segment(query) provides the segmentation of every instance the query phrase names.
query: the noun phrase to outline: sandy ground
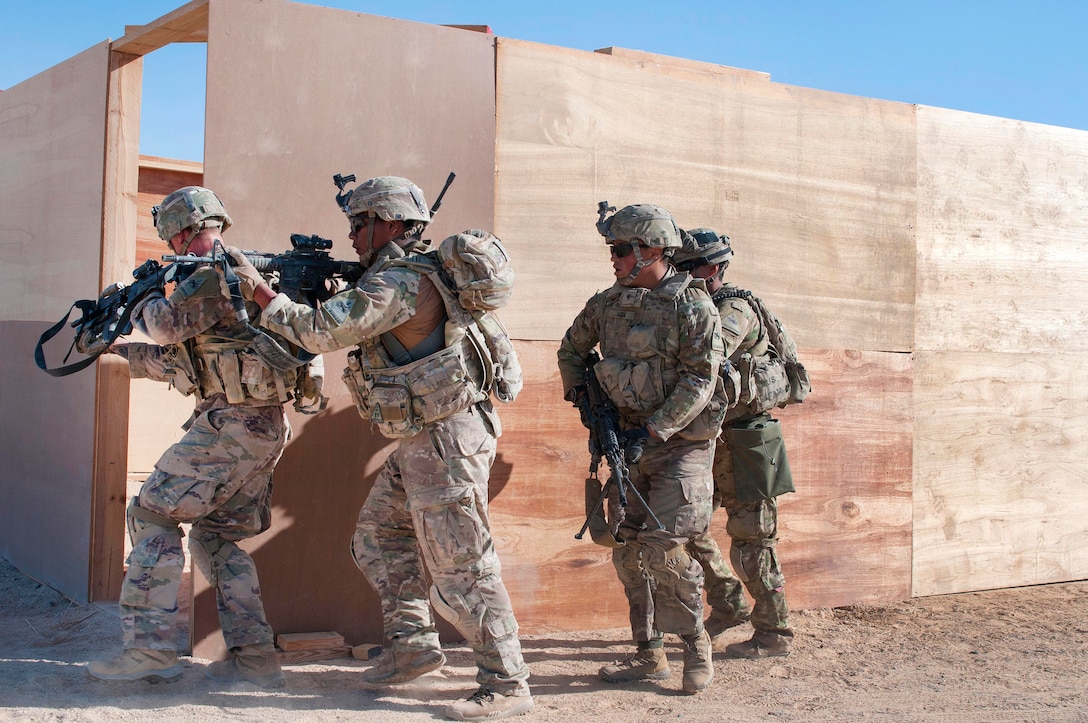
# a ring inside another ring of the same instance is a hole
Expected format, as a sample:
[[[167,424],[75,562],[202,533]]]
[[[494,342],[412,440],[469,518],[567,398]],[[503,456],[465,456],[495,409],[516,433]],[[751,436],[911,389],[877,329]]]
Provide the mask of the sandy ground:
[[[662,682],[616,686],[597,680],[598,667],[621,658],[630,650],[625,629],[525,637],[522,644],[531,667],[536,709],[520,721],[947,721],[957,723],[1009,721],[1088,721],[1088,581],[833,609],[813,609],[793,614],[797,642],[791,657],[760,661],[735,661],[716,656],[716,677],[711,689],[693,697],[680,694],[681,649],[675,639],[667,647],[674,675]],[[441,720],[444,705],[475,690],[471,653],[465,645],[447,645],[448,665],[409,684],[380,691],[363,690],[358,674],[372,663],[349,659],[287,666],[287,687],[273,693],[243,684],[225,690],[204,678],[205,659],[184,658],[185,673],[179,683],[99,683],[86,677],[84,663],[112,655],[119,647],[120,632],[116,604],[77,605],[0,559],[0,720],[41,721],[378,721],[387,722]],[[726,643],[744,640],[751,632],[741,627],[728,632]]]

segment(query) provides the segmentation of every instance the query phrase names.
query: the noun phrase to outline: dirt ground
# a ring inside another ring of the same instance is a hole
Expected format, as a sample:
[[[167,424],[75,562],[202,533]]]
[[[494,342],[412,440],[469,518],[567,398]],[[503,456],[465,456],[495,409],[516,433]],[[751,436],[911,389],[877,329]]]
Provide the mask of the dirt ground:
[[[1088,721],[1088,581],[832,609],[794,612],[795,648],[791,657],[760,661],[733,661],[717,655],[713,687],[697,696],[680,695],[681,650],[675,639],[667,647],[674,674],[663,682],[619,686],[599,682],[597,668],[629,653],[626,629],[523,637],[524,652],[531,666],[536,709],[520,721],[946,721],[958,723],[1009,721]],[[78,605],[24,575],[0,557],[0,720],[41,721],[376,721],[387,722],[441,720],[444,705],[475,690],[471,651],[463,645],[447,645],[448,665],[407,685],[380,691],[363,690],[358,674],[372,663],[347,659],[287,666],[287,687],[273,692],[241,684],[225,690],[204,678],[205,659],[184,658],[185,673],[179,683],[96,683],[85,676],[84,663],[112,655],[119,648],[120,630],[115,603]],[[729,630],[727,643],[747,638],[749,630]]]

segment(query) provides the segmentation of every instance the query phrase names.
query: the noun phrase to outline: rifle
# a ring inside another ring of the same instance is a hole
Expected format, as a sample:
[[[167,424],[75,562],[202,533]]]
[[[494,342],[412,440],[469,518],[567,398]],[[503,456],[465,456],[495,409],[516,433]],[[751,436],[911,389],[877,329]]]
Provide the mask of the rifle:
[[[278,272],[278,280],[272,285],[275,291],[284,293],[293,301],[305,303],[315,308],[334,294],[326,282],[338,278],[353,283],[358,280],[363,271],[357,261],[343,261],[332,258],[328,251],[333,245],[332,241],[316,235],[291,234],[290,239],[293,249],[280,254],[245,250],[241,251],[259,272],[268,273]],[[163,261],[186,263],[219,263],[225,258],[229,263],[230,257],[208,257],[165,255]]]
[[[96,300],[79,300],[74,303],[64,318],[41,334],[34,353],[35,361],[38,367],[52,376],[58,377],[68,375],[85,368],[106,351],[117,338],[132,333],[131,315],[133,307],[150,293],[162,290],[166,283],[173,281],[188,268],[176,263],[164,266],[150,259],[133,271],[134,282],[130,284],[115,283],[105,288]],[[88,356],[75,363],[51,369],[47,367],[44,356],[43,345],[59,333],[67,322],[73,310],[79,308],[83,316],[70,324],[76,331],[72,344],[62,361],[66,363],[74,349]]]
[[[658,530],[665,528],[637,489],[631,485],[628,469],[628,460],[635,462],[641,454],[641,443],[629,443],[626,448],[621,447],[617,431],[619,416],[617,408],[602,390],[593,370],[600,357],[592,349],[585,359],[586,388],[584,397],[575,401],[589,430],[590,476],[587,480],[587,518],[575,538],[580,540],[588,528],[593,527],[591,534],[593,541],[608,547],[617,547],[623,544],[614,534],[619,521],[613,521],[612,528],[592,523],[603,521],[602,508],[611,491],[615,486],[621,510],[628,505],[627,492],[631,493]],[[601,487],[597,474],[602,457],[607,460],[610,471],[609,480]],[[591,493],[597,490],[599,494],[595,502],[590,506]]]

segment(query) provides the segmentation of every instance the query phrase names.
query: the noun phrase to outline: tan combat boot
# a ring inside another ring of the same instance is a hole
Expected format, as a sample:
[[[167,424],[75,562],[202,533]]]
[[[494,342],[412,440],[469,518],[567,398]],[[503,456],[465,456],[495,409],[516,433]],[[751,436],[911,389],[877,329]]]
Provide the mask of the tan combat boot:
[[[442,650],[433,649],[396,651],[391,649],[385,652],[379,662],[373,667],[365,671],[362,676],[364,682],[371,685],[394,685],[407,682],[440,668],[447,662]]]
[[[156,650],[131,648],[124,650],[117,656],[109,660],[90,662],[86,669],[89,677],[103,681],[129,681],[146,680],[153,683],[166,682],[174,682],[182,676],[182,668],[179,664],[176,651],[170,650]]]
[[[205,674],[208,679],[221,683],[230,683],[247,681],[263,688],[277,688],[285,686],[285,677],[282,671],[277,651],[272,643],[241,646],[231,649],[231,657],[224,661],[213,662],[207,666]]]
[[[706,689],[712,682],[714,675],[714,669],[710,637],[705,630],[697,635],[687,636],[682,636],[685,646],[683,680],[682,689],[685,694],[694,694]]]
[[[725,651],[727,657],[732,658],[759,659],[771,657],[784,657],[790,654],[792,634],[780,634],[769,632],[756,632],[750,640],[726,646]]]
[[[636,653],[625,660],[618,663],[602,667],[599,672],[599,677],[606,682],[617,683],[622,683],[647,680],[662,680],[668,678],[670,674],[667,658],[663,647],[639,649]]]
[[[506,694],[490,691],[484,687],[480,687],[475,693],[466,700],[452,704],[445,709],[444,714],[450,720],[466,721],[503,718],[524,714],[534,707],[534,702],[528,690],[522,696],[514,693]]]

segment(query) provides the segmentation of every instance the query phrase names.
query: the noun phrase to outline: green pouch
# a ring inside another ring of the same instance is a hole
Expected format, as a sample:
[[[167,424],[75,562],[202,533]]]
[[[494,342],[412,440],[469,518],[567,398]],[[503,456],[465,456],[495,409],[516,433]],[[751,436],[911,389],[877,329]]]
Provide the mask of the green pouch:
[[[748,425],[728,427],[725,432],[726,441],[733,460],[736,500],[741,503],[748,503],[776,497],[795,490],[779,422],[773,419],[765,419]]]

